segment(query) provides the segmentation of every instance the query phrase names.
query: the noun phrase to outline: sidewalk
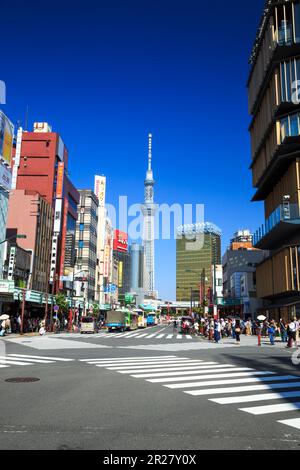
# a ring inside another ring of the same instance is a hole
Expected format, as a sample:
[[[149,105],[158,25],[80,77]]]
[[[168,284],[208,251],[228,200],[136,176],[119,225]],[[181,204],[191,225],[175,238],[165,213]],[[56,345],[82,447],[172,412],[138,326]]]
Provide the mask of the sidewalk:
[[[251,336],[247,336],[243,334],[240,337],[240,346],[258,347],[258,337],[255,335]],[[281,338],[279,337],[275,339],[275,344],[276,345],[272,346],[268,337],[262,337],[261,340],[261,347],[266,347],[266,346],[274,348],[286,349],[287,343],[285,343],[281,342]],[[235,339],[231,338],[225,338],[221,340],[219,344],[234,344],[236,343]],[[200,338],[204,341],[208,341],[208,339],[201,336]],[[297,348],[290,348],[290,350],[295,349]],[[212,340],[211,343],[213,342]]]

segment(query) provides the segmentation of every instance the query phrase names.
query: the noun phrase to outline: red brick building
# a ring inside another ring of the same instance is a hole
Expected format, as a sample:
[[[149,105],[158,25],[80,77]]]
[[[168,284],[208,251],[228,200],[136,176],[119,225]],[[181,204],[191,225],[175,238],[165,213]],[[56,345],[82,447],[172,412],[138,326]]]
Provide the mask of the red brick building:
[[[56,290],[65,288],[61,277],[69,274],[74,265],[75,234],[77,215],[77,207],[79,200],[79,194],[67,176],[68,170],[68,151],[59,134],[52,131],[47,123],[35,123],[33,132],[22,131],[18,133],[17,143],[12,163],[13,167],[13,189],[36,191],[50,204],[54,212],[53,230],[50,266],[49,277],[50,282],[55,281]]]

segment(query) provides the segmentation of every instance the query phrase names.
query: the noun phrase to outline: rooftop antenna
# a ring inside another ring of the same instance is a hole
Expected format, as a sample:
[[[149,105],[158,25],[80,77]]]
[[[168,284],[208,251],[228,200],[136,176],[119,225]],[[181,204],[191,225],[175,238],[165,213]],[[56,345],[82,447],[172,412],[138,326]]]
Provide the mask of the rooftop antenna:
[[[28,121],[29,109],[29,105],[26,106],[25,121],[24,130],[27,131],[28,129]]]

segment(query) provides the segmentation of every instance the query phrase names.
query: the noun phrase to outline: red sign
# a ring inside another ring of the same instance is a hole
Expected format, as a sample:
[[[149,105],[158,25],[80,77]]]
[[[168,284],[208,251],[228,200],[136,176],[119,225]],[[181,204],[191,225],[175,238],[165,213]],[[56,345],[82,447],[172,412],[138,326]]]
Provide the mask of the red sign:
[[[59,162],[58,164],[57,173],[56,195],[57,200],[58,199],[62,199],[63,195],[63,188],[64,170],[64,163]]]
[[[124,232],[118,230],[114,230],[114,237],[113,248],[115,251],[122,252],[127,252],[128,248],[128,234]]]

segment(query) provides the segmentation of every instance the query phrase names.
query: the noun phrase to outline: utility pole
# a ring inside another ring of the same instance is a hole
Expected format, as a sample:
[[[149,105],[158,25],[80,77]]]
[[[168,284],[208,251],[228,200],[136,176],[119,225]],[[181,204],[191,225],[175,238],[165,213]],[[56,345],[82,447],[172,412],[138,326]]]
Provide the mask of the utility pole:
[[[26,293],[26,289],[23,289],[22,292],[22,304],[21,317],[20,334],[23,335],[24,322],[25,310]]]

